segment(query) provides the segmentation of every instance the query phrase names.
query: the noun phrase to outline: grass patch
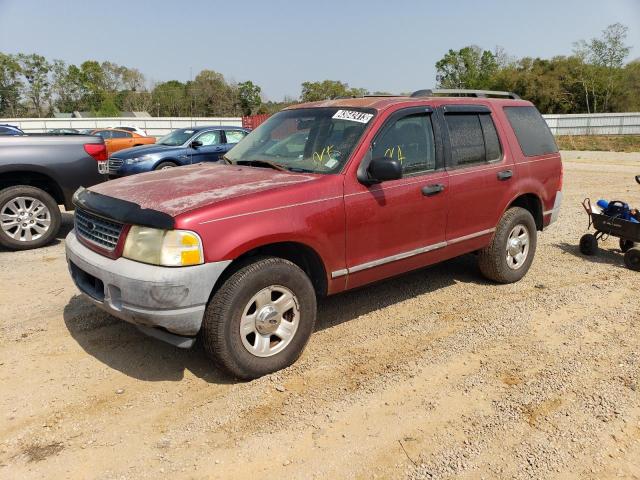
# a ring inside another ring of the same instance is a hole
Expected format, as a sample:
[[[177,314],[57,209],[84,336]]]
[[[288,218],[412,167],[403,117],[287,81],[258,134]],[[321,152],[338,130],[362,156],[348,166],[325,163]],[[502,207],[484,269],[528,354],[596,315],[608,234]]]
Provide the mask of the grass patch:
[[[574,136],[557,136],[556,140],[558,147],[562,150],[597,151],[630,152],[640,152],[640,135],[612,135],[608,136],[600,135],[578,135]]]

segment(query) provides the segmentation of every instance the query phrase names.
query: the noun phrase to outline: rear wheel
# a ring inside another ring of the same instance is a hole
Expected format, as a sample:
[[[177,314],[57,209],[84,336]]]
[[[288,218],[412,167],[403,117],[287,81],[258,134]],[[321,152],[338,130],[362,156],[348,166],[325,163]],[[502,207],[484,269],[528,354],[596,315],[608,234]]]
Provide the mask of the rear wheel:
[[[583,235],[580,240],[579,248],[582,254],[589,256],[597,255],[598,249],[598,242],[596,236],[592,234],[588,233]]]
[[[636,271],[640,271],[640,248],[635,247],[629,249],[625,254],[624,259],[625,265],[630,269]]]
[[[164,161],[166,162],[162,162],[156,166],[155,170],[162,170],[177,167],[177,164],[174,163],[169,161]]]
[[[58,232],[61,222],[61,214],[56,201],[46,192],[36,187],[21,185],[0,190],[0,245],[13,250],[23,250],[41,247],[51,241]]]
[[[316,316],[316,295],[310,280],[300,268],[291,262],[278,258],[262,258],[240,269],[228,278],[212,298],[207,308],[201,332],[201,336],[207,355],[237,378],[252,379],[277,371],[294,363],[302,352],[313,330]]]
[[[627,251],[635,246],[635,244],[633,241],[622,239],[620,239],[619,244],[620,244],[620,248],[623,253],[626,253]]]
[[[491,244],[480,251],[478,257],[478,264],[483,275],[489,279],[501,283],[512,283],[521,279],[527,272],[534,258],[537,242],[537,232],[535,222],[530,212],[520,207],[511,207],[502,217],[497,227]]]

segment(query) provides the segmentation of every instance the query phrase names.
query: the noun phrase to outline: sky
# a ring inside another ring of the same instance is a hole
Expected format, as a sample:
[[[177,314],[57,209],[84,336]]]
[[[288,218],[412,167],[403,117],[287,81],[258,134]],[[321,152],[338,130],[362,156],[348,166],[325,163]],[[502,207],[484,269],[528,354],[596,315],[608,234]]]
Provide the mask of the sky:
[[[398,93],[433,87],[436,75],[435,64],[449,49],[458,49],[471,44],[492,50],[501,45],[512,56],[549,57],[571,53],[573,42],[598,36],[607,25],[620,22],[630,27],[627,42],[632,47],[630,59],[640,58],[640,0],[487,0],[480,2],[468,0],[315,0],[227,0],[153,1],[133,0],[114,2],[87,0],[0,0],[0,51],[7,53],[37,53],[49,58],[79,64],[86,60],[109,61],[141,70],[150,82],[173,80],[187,81],[204,68],[221,72],[230,82],[250,80],[260,85],[266,98],[278,101],[285,96],[298,97],[302,81],[340,80],[354,87]]]

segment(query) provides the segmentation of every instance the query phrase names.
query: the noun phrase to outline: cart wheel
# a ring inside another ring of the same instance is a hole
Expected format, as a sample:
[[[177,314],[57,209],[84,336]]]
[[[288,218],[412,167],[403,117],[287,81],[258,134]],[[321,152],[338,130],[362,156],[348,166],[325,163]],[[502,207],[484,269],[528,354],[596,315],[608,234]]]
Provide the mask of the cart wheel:
[[[581,237],[579,246],[581,253],[588,256],[592,256],[597,254],[598,250],[598,243],[595,235],[591,234],[586,234]]]
[[[635,247],[629,249],[625,254],[624,259],[625,265],[630,269],[636,271],[640,271],[640,248]]]
[[[635,244],[633,241],[627,240],[621,238],[620,241],[620,248],[623,253],[626,253],[627,251],[635,246]]]

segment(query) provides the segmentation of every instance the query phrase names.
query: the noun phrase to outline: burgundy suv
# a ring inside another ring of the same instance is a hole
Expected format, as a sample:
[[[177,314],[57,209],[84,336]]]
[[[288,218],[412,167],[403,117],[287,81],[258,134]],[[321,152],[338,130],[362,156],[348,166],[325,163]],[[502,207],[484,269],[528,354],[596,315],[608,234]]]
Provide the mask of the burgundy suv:
[[[124,178],[76,192],[75,228],[65,240],[69,267],[77,287],[102,309],[141,328],[144,332],[181,347],[190,347],[199,334],[210,357],[238,378],[255,378],[290,365],[300,356],[315,326],[317,296],[334,294],[464,254],[476,252],[480,270],[485,277],[500,283],[516,282],[526,274],[534,258],[537,234],[557,218],[561,202],[562,164],[554,139],[534,105],[506,92],[448,91],[449,97],[438,96],[443,92],[425,90],[408,97],[370,97],[333,100],[293,106],[271,117],[228,153],[223,164],[200,164]]]

